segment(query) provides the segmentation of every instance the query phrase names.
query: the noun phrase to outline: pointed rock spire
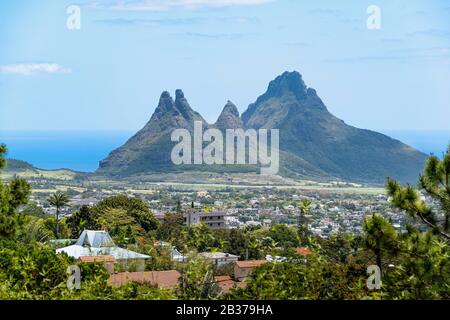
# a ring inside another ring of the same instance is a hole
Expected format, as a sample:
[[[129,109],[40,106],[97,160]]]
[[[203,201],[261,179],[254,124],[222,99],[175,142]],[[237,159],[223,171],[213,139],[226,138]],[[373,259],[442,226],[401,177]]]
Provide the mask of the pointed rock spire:
[[[218,119],[216,123],[216,127],[223,131],[224,131],[228,129],[232,129],[243,128],[243,126],[238,109],[237,108],[231,101],[228,101]]]

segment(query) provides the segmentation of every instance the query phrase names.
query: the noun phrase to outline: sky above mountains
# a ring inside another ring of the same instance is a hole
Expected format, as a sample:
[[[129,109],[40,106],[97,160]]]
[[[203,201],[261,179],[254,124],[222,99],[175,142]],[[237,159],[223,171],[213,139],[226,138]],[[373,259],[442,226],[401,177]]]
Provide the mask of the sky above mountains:
[[[161,91],[168,90],[174,95],[175,89],[182,88],[191,106],[210,122],[215,122],[227,100],[233,101],[242,112],[265,91],[269,82],[286,70],[298,70],[308,86],[315,88],[331,112],[351,125],[376,130],[450,130],[450,3],[446,0],[349,1],[257,0],[181,0],[90,1],[18,0],[0,2],[0,130],[138,130],[144,126],[156,108]],[[371,30],[366,27],[368,5],[377,5],[381,10],[381,30]],[[80,7],[81,30],[69,30],[66,25],[69,16],[65,11],[72,4]]]

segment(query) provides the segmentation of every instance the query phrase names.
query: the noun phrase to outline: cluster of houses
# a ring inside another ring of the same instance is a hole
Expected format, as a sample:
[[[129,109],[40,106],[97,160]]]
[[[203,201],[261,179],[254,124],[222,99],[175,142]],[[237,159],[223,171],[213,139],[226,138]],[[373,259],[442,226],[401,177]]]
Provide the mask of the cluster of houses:
[[[142,271],[132,272],[129,270],[145,270],[145,261],[152,258],[150,256],[118,247],[107,231],[95,231],[85,230],[74,244],[63,248],[57,249],[57,253],[65,253],[69,256],[74,258],[81,263],[99,263],[103,264],[110,274],[109,284],[113,286],[119,286],[130,282],[145,283],[168,289],[177,287],[181,276],[180,272],[176,270],[160,271]],[[274,258],[269,256],[264,260],[239,261],[239,257],[233,254],[218,252],[208,252],[199,254],[216,267],[222,267],[230,264],[234,266],[233,276],[220,276],[215,278],[215,281],[222,292],[226,292],[235,286],[240,287],[244,287],[246,278],[251,275],[254,269],[268,262],[282,262],[278,257]],[[187,262],[187,257],[169,244],[164,242],[156,242],[155,246],[164,247],[170,251],[173,261],[180,262]],[[305,255],[310,254],[303,248],[300,254]],[[124,272],[119,272],[116,270],[124,270]]]

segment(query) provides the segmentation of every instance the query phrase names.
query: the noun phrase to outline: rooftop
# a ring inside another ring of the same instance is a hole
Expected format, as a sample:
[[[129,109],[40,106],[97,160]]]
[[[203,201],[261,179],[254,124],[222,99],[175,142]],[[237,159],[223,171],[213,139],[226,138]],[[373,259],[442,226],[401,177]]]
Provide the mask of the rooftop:
[[[267,260],[247,260],[245,261],[238,261],[236,262],[236,266],[240,268],[255,268],[260,266],[268,262]]]
[[[115,263],[116,261],[115,257],[110,255],[105,255],[103,256],[83,256],[78,259],[80,262],[85,263],[97,263],[110,262]]]
[[[156,285],[159,288],[169,289],[177,287],[179,278],[182,276],[178,271],[174,270],[168,271],[160,271],[144,272],[120,273],[111,275],[108,281],[109,285],[118,286],[124,285],[130,282],[135,282],[135,283]]]
[[[221,293],[225,293],[229,292],[232,288],[236,287],[245,288],[246,284],[245,282],[238,282],[234,280],[229,276],[218,276],[213,279],[215,279],[215,283],[219,286]]]
[[[95,231],[85,230],[77,241],[76,244],[55,250],[58,253],[64,253],[76,259],[83,257],[112,256],[117,260],[138,259],[149,259],[150,256],[121,248],[115,245],[115,244],[107,231]]]
[[[297,254],[305,257],[310,255],[311,253],[312,255],[312,250],[311,252],[308,248],[302,247],[300,247],[296,249],[296,252]]]
[[[237,259],[240,257],[232,254],[220,252],[203,252],[205,253],[201,253],[201,255],[207,258],[214,259],[227,259],[232,258]]]

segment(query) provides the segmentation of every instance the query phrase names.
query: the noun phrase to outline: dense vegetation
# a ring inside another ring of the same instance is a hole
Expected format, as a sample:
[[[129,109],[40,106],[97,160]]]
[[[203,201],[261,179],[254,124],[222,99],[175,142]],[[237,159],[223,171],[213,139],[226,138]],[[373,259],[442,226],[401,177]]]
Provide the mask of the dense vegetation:
[[[142,200],[121,195],[108,198],[93,207],[82,207],[67,218],[57,219],[53,216],[46,216],[34,205],[27,202],[32,188],[25,180],[15,179],[6,184],[0,182],[0,299],[217,299],[450,299],[450,155],[449,151],[442,160],[436,157],[430,157],[421,176],[418,190],[410,186],[403,186],[393,180],[388,180],[387,187],[393,206],[417,220],[416,226],[408,226],[406,233],[399,233],[387,219],[375,213],[364,221],[362,235],[337,234],[328,239],[316,238],[306,231],[303,220],[299,218],[299,229],[278,224],[268,229],[254,228],[221,230],[211,230],[205,225],[184,227],[180,208],[168,215],[163,224],[158,222],[146,204]],[[77,238],[84,229],[107,229],[118,245],[153,256],[146,265],[147,270],[180,270],[182,274],[179,287],[173,290],[165,290],[146,285],[130,284],[120,287],[111,287],[106,283],[109,275],[101,265],[81,263],[82,279],[81,290],[69,290],[67,268],[76,262],[65,254],[57,254],[48,241],[60,238]],[[243,259],[261,259],[268,255],[287,257],[287,262],[268,263],[256,269],[245,288],[236,288],[224,295],[219,293],[213,276],[230,274],[231,270],[225,268],[215,269],[195,254],[201,252],[218,250],[238,255]],[[172,261],[168,249],[153,245],[156,240],[166,241],[191,257],[187,264],[179,265]],[[367,285],[367,267],[375,264],[380,267],[382,284],[380,290],[370,290]],[[49,203],[60,208],[68,204],[63,195],[59,194],[49,199]],[[5,165],[6,146],[0,146],[0,171]],[[299,255],[296,250],[300,246],[308,248],[310,255]],[[300,203],[301,212],[307,215],[309,203]]]

